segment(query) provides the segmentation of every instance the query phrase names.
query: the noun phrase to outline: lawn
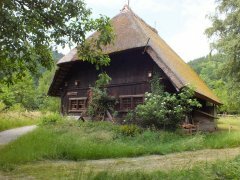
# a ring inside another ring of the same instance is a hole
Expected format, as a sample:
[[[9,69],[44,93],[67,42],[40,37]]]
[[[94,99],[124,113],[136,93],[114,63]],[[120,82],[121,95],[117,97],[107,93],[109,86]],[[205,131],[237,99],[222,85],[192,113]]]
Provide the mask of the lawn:
[[[229,131],[230,128],[230,131],[235,131],[240,130],[240,117],[238,116],[225,116],[221,117],[218,121],[218,126],[219,130],[224,130]]]
[[[90,159],[116,158],[123,157],[131,157],[154,154],[167,154],[175,152],[189,151],[210,148],[223,148],[236,147],[240,145],[240,133],[237,131],[233,131],[229,134],[228,131],[223,131],[207,134],[200,133],[192,136],[179,133],[159,131],[145,130],[140,133],[135,133],[134,136],[126,136],[125,132],[130,130],[107,122],[84,122],[64,119],[57,115],[53,115],[43,119],[44,123],[46,121],[45,125],[41,125],[38,129],[20,138],[16,141],[8,145],[0,150],[0,167],[3,168],[7,165],[12,165],[46,159],[57,160],[77,160],[75,161]],[[55,122],[57,118],[62,120]]]
[[[42,114],[39,112],[27,112],[29,111],[19,112],[8,111],[6,112],[0,112],[0,131],[1,131],[13,128],[25,126],[30,125],[37,124],[40,122],[39,119],[39,118]]]
[[[213,133],[200,133],[192,136],[174,132],[158,131],[150,130],[138,131],[131,127],[115,125],[107,122],[84,122],[73,120],[67,120],[58,115],[54,114],[41,119],[42,123],[39,128],[4,147],[0,148],[0,170],[5,172],[11,170],[15,173],[22,172],[21,167],[26,166],[43,161],[53,161],[72,160],[76,162],[86,160],[92,160],[110,158],[133,157],[156,154],[162,155],[176,152],[191,151],[203,149],[213,149],[237,147],[240,146],[240,132],[237,130],[239,118],[234,119],[230,118],[221,118],[219,121],[220,131]],[[101,179],[104,176],[111,178],[121,179],[121,177],[138,177],[144,179],[144,177],[166,177],[169,173],[157,172],[146,173],[144,172],[134,172],[129,175],[122,173],[113,174],[107,171],[93,175]],[[201,167],[198,171],[193,168],[191,172],[194,178],[199,173],[201,174],[205,167]],[[93,176],[92,174],[82,174],[78,169],[73,172],[77,176]],[[176,176],[182,173],[188,173],[183,170],[181,172],[173,171],[171,177]],[[236,127],[229,132],[227,126],[231,121],[232,126]],[[217,165],[215,164],[206,172],[210,174]],[[239,160],[235,160],[228,163],[233,164],[240,162]],[[128,136],[128,132],[133,131],[132,136]],[[71,172],[71,167],[64,167],[67,169]],[[49,168],[49,170],[55,171],[55,168]],[[61,175],[63,172],[55,172]],[[26,174],[31,173],[26,170]]]
[[[138,170],[131,170],[131,168],[127,171],[122,171],[120,168],[118,171],[114,171],[110,168],[106,167],[105,170],[100,171],[91,167],[86,166],[84,162],[53,161],[45,161],[30,163],[23,165],[17,167],[19,168],[12,169],[9,171],[0,171],[0,179],[25,179],[27,178],[34,179],[96,179],[109,180],[107,179],[126,180],[135,180],[156,179],[174,179],[172,180],[181,179],[190,179],[194,180],[199,179],[239,179],[240,169],[240,157],[238,157],[233,160],[218,161],[213,163],[205,163],[194,166],[190,168],[177,168],[169,171],[161,170],[149,171],[144,169]]]

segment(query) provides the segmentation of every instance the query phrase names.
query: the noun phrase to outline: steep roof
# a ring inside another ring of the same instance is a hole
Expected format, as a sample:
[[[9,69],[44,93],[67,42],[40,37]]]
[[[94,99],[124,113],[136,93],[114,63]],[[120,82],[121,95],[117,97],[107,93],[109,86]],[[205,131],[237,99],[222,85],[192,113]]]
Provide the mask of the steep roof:
[[[107,46],[103,48],[104,53],[109,54],[140,47],[147,47],[146,51],[152,58],[155,62],[168,76],[176,88],[179,89],[187,85],[190,85],[194,87],[197,96],[203,99],[205,99],[216,104],[221,104],[219,100],[203,81],[190,66],[183,61],[168,45],[158,34],[157,31],[146,23],[139,17],[126,5],[121,12],[111,20],[112,25],[116,36],[113,44]],[[58,65],[69,62],[73,61],[78,60],[76,47],[68,54],[58,61]],[[97,33],[96,32],[90,37],[96,37]]]

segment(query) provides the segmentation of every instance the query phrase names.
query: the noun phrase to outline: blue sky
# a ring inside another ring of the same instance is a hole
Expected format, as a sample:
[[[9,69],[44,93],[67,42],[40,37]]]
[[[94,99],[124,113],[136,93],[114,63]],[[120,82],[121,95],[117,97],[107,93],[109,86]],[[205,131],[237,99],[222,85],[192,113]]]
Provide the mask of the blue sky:
[[[185,62],[208,54],[210,50],[209,49],[209,43],[207,38],[204,34],[204,30],[211,25],[210,21],[206,17],[206,15],[214,13],[215,7],[214,0],[147,0],[130,0],[130,6],[132,10],[149,24],[157,29],[160,36],[183,58]],[[98,17],[99,13],[105,15],[111,18],[118,14],[124,5],[127,4],[127,0],[85,0],[88,7],[92,9],[93,15],[94,17]],[[67,53],[70,49],[65,49],[61,52]]]

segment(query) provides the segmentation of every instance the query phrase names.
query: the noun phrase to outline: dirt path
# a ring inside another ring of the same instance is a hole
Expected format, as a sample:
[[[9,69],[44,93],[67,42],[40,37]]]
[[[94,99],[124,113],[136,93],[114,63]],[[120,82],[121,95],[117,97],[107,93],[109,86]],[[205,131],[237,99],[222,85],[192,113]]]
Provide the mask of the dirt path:
[[[146,173],[154,171],[161,171],[180,170],[189,169],[196,165],[208,165],[219,160],[230,160],[234,158],[238,155],[240,155],[240,147],[236,148],[222,149],[211,149],[194,151],[188,152],[176,153],[165,155],[156,155],[146,156],[131,158],[107,159],[99,160],[90,160],[75,162],[77,161],[42,161],[30,163],[23,165],[19,166],[12,171],[8,172],[0,172],[0,179],[46,179],[47,176],[49,180],[50,179],[57,179],[60,177],[67,177],[70,179],[76,179],[79,174],[96,173],[102,171],[115,172],[142,171]]]
[[[118,172],[119,171],[134,171],[138,170],[148,172],[159,170],[162,171],[167,171],[175,169],[188,169],[196,165],[211,163],[220,160],[230,160],[234,158],[238,155],[240,155],[240,146],[239,148],[219,149],[211,149],[194,151],[178,153],[168,154],[170,155],[155,155],[145,156],[133,158],[105,159],[101,160],[89,160],[77,162],[75,161],[43,161],[21,166],[20,172],[37,172],[41,169],[54,172],[59,171],[71,171],[69,172],[83,171],[87,172],[92,171],[96,172],[105,170]]]
[[[26,126],[18,128],[7,130],[0,132],[0,146],[3,145],[4,145],[12,141],[17,139],[20,136],[29,132],[33,130],[38,126],[34,125],[31,125],[33,126]]]

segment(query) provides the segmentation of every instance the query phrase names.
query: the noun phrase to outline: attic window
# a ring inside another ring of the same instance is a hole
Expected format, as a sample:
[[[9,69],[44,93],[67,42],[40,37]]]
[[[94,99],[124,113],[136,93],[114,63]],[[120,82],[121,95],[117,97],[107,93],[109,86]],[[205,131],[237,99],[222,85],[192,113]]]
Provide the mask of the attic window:
[[[80,86],[80,80],[75,80],[75,84],[74,82],[75,86]]]
[[[136,108],[139,104],[143,104],[144,100],[144,95],[124,95],[126,96],[122,95],[124,96],[120,96],[120,110],[124,110],[123,111],[132,109]]]
[[[86,108],[86,102],[87,98],[85,97],[81,97],[83,98],[69,98],[69,112],[81,112],[85,110]]]

